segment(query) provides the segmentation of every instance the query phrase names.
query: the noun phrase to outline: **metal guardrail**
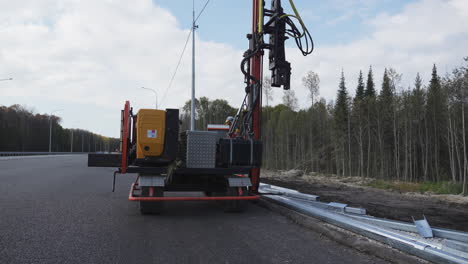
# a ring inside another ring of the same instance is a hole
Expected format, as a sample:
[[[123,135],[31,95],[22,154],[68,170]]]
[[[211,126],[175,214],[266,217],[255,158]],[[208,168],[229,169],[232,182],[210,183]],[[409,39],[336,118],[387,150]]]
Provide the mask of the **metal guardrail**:
[[[85,154],[85,152],[0,152],[0,157],[3,156],[25,156],[44,155],[63,155],[68,154],[66,155],[73,154]]]
[[[260,184],[260,192],[272,194],[270,195],[265,195],[266,198],[286,207],[356,233],[381,242],[408,253],[436,263],[468,263],[468,233],[459,231],[437,228],[430,228],[433,232],[434,238],[425,238],[419,234],[415,224],[378,218],[366,215],[365,209],[349,207],[345,204],[335,203],[325,203],[317,201],[320,197],[299,193],[297,191],[266,184]]]

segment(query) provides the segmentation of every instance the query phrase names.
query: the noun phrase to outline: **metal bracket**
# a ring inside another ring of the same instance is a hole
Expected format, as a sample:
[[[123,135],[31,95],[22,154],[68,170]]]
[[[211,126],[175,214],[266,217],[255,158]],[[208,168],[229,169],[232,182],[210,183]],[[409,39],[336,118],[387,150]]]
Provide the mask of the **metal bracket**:
[[[112,190],[113,193],[115,190],[116,175],[118,173],[120,173],[120,170],[118,170],[114,172],[113,175]]]
[[[431,238],[433,237],[433,233],[431,228],[427,220],[423,214],[424,219],[419,220],[415,220],[414,217],[412,217],[418,231],[418,232],[422,237],[427,238]]]
[[[305,200],[312,201],[317,201],[319,200],[319,196],[308,194],[301,193],[290,189],[284,188],[277,186],[273,186],[266,184],[262,184],[261,183],[260,188],[269,193],[265,193],[263,194],[272,195],[282,195],[288,197]]]
[[[329,209],[338,211],[343,212],[344,212],[346,207],[347,207],[347,204],[331,202],[327,204]]]
[[[360,215],[366,215],[366,209],[362,208],[349,207],[345,207],[344,210],[345,213],[348,213]]]

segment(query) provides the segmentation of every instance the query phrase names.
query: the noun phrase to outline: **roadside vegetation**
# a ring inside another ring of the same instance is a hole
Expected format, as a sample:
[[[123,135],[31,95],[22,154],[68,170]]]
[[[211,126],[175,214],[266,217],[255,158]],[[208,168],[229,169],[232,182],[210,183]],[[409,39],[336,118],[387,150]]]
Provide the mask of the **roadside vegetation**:
[[[395,182],[380,180],[375,180],[367,184],[367,186],[375,188],[396,191],[404,193],[409,192],[414,193],[418,193],[425,194],[423,193],[446,194],[461,194],[463,187],[461,183],[454,183],[449,181],[431,182]]]
[[[39,114],[27,109],[26,107],[18,105],[13,105],[9,107],[0,106],[0,151],[8,151],[15,152],[19,151],[32,152],[47,152],[49,149],[49,139],[50,127],[52,127],[52,134],[53,138],[51,148],[52,152],[82,152],[113,151],[119,148],[120,139],[106,137],[81,129],[69,129],[63,128],[60,124],[60,117],[53,115]]]

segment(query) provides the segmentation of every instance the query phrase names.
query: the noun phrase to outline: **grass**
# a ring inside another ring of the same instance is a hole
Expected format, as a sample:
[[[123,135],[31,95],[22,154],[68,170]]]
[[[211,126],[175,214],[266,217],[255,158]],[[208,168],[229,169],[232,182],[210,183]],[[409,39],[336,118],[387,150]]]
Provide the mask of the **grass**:
[[[368,184],[368,186],[380,189],[391,190],[402,192],[408,192],[427,193],[425,192],[440,194],[460,194],[462,191],[462,184],[458,183],[454,183],[449,181],[433,182],[420,182],[416,183],[400,182],[396,182],[380,180],[374,180]]]

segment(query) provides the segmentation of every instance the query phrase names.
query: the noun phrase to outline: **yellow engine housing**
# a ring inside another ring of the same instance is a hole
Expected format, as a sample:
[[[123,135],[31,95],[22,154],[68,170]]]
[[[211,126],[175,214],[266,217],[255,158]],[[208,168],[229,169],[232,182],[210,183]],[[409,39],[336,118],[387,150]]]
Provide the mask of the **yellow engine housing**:
[[[137,114],[136,131],[137,135],[136,140],[136,147],[137,145],[136,154],[136,159],[142,159],[146,157],[158,157],[163,153],[164,147],[166,116],[166,111],[162,110],[150,109],[140,109]]]

